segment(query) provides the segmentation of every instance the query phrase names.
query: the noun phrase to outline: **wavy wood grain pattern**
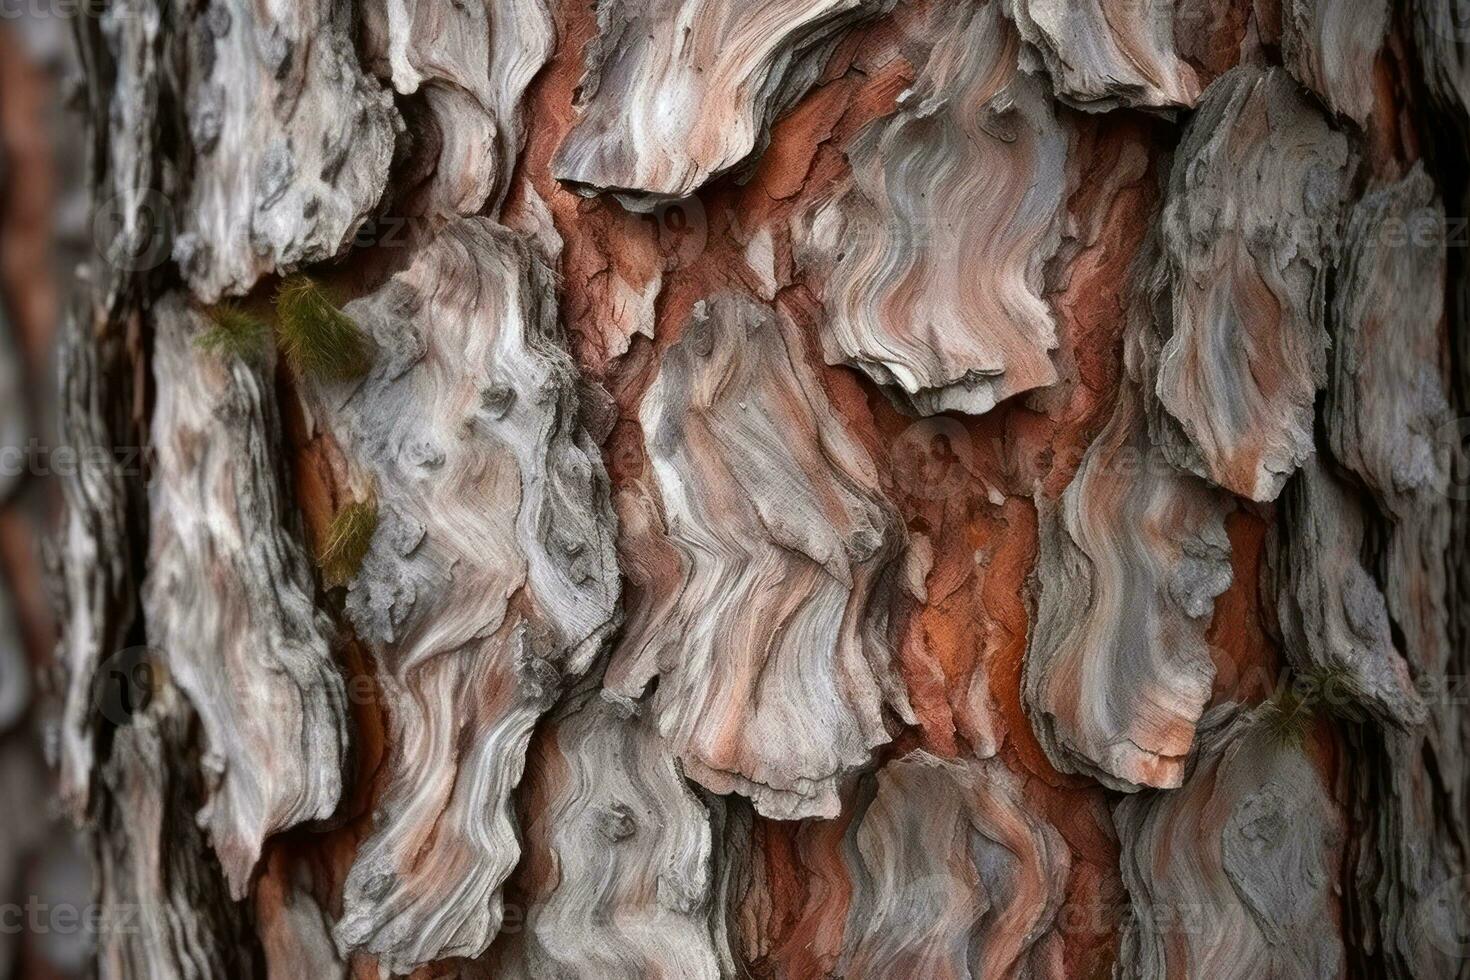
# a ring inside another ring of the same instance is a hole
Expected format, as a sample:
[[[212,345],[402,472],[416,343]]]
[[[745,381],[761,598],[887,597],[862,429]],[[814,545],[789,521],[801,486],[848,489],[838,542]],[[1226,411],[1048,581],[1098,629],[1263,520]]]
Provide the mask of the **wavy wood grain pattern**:
[[[417,128],[416,138],[432,147],[431,171],[398,207],[406,206],[415,214],[443,217],[476,213],[489,201],[495,209],[503,198],[514,163],[522,145],[521,101],[528,84],[549,58],[555,43],[555,28],[545,0],[474,0],[464,3],[444,3],[433,0],[372,0],[362,5],[367,65],[403,96],[419,95],[433,120]]]
[[[715,792],[747,794],[763,814],[784,819],[836,815],[839,777],[869,762],[874,748],[890,740],[884,712],[913,719],[895,660],[895,617],[904,613],[905,595],[921,594],[925,555],[915,548],[879,486],[874,464],[827,400],[785,316],[740,295],[722,294],[698,305],[680,340],[665,353],[659,373],[643,400],[640,415],[654,486],[620,497],[621,549],[630,570],[629,628],[619,642],[606,681],[609,690],[628,699],[641,699],[656,677],[649,715],[692,777]]]
[[[251,976],[253,939],[242,916],[230,901],[226,883],[194,816],[203,799],[198,777],[178,762],[192,751],[192,711],[181,693],[164,678],[151,688],[149,702],[118,730],[99,775],[107,793],[100,805],[96,863],[101,904],[108,917],[106,927],[98,930],[97,971],[104,980],[173,977],[183,980],[204,980],[224,976]]]
[[[852,977],[901,976],[959,978],[1059,978],[1064,976],[1059,937],[1053,932],[1070,864],[1066,847],[1057,831],[1030,812],[1020,791],[1020,781],[996,761],[952,763],[919,751],[888,763],[876,776],[876,785],[852,824],[844,845],[852,889],[837,975]]]
[[[125,466],[113,465],[115,447],[129,443],[124,413],[132,395],[131,379],[123,367],[123,347],[115,333],[93,337],[90,312],[80,303],[66,314],[60,352],[59,428],[80,458],[102,463],[77,467],[59,480],[65,511],[56,542],[60,600],[58,614],[62,627],[56,657],[67,677],[57,726],[59,791],[64,804],[75,818],[82,818],[92,806],[99,762],[97,741],[110,725],[101,699],[115,682],[103,665],[127,645],[127,635],[135,620],[136,584],[129,545],[135,489],[129,485]]]
[[[1438,437],[1452,418],[1441,367],[1445,356],[1439,328],[1445,311],[1446,251],[1450,224],[1432,181],[1420,165],[1401,181],[1370,190],[1354,207],[1346,225],[1332,308],[1333,345],[1324,420],[1332,454],[1366,483],[1381,506],[1391,514],[1408,514],[1435,490],[1443,476]]]
[[[1351,803],[1357,837],[1354,887],[1348,894],[1355,941],[1376,956],[1375,969],[1394,979],[1454,975],[1463,967],[1463,937],[1470,933],[1470,864],[1465,859],[1467,770],[1463,750],[1467,706],[1457,690],[1465,667],[1465,650],[1454,642],[1456,488],[1451,482],[1463,424],[1452,417],[1441,330],[1451,228],[1433,184],[1421,166],[1396,182],[1371,187],[1354,208],[1346,230],[1333,307],[1334,346],[1324,421],[1332,456],[1372,494],[1360,513],[1369,528],[1375,504],[1383,526],[1357,548],[1378,582],[1390,634],[1407,663],[1424,717],[1406,730],[1365,726],[1349,736],[1355,791]],[[1353,539],[1335,545],[1350,550]]]
[[[1175,41],[1176,0],[1083,0],[1071,3],[1048,0],[1004,0],[1008,11],[1028,46],[1045,64],[1059,99],[1078,108],[1096,113],[1123,107],[1173,109],[1193,107],[1201,87],[1194,69],[1179,55]]]
[[[142,913],[141,931],[97,934],[103,976],[803,980],[1155,977],[1460,979],[1470,903],[1470,725],[1457,680],[1470,674],[1470,508],[1464,500],[1470,299],[1458,230],[1470,150],[1470,34],[1445,0],[400,0],[113,0],[74,21],[88,121],[92,245],[62,349],[59,445],[97,463],[57,469],[65,509],[55,554],[63,633],[55,729],[63,799],[91,838],[101,908]],[[0,782],[23,801],[38,794],[8,754],[33,711],[3,615],[12,592],[29,645],[34,594],[12,534],[16,503],[48,513],[34,457],[10,472],[11,430],[1,425]],[[24,892],[43,823],[39,808],[0,830],[0,892]],[[24,970],[53,936],[12,936],[0,902],[0,980]],[[0,220],[0,294],[37,268]],[[0,154],[31,120],[0,90]],[[12,79],[8,22],[0,24],[0,84]],[[6,179],[0,209],[29,199]]]
[[[345,308],[371,337],[378,357],[365,380],[313,385],[308,407],[315,425],[341,445],[349,485],[360,499],[376,497],[377,523],[361,568],[348,584],[345,613],[377,658],[392,742],[370,836],[361,846],[345,887],[338,940],[402,972],[437,958],[481,954],[500,927],[503,884],[520,855],[510,795],[520,780],[532,726],[555,701],[565,680],[583,674],[617,623],[619,590],[606,478],[598,450],[583,427],[577,378],[556,320],[550,274],[526,240],[484,218],[454,221],[383,287]]]
[[[868,124],[846,148],[853,176],[810,215],[804,257],[822,279],[829,317],[821,330],[825,359],[858,368],[920,414],[953,411],[981,414],[1013,395],[1056,382],[1051,353],[1057,346],[1055,318],[1042,296],[1044,268],[1059,246],[1064,219],[1069,136],[1056,117],[1043,80],[1018,70],[1019,40],[997,3],[942,6],[925,25],[934,45],[919,77],[893,114]]]
[[[1226,496],[1193,475],[1177,472],[1149,442],[1139,394],[1126,382],[1111,420],[1087,452],[1074,479],[1057,503],[1039,500],[1041,546],[1033,582],[1036,610],[1026,661],[1024,699],[1041,744],[1058,770],[1086,774],[1117,790],[1180,786],[1197,722],[1210,697],[1214,668],[1205,640],[1216,597],[1231,585],[1230,544],[1223,524],[1233,505]]]
[[[107,662],[127,645],[137,618],[136,556],[143,548],[136,537],[144,443],[136,417],[138,380],[128,337],[138,326],[131,300],[140,266],[146,266],[160,246],[152,193],[159,180],[160,12],[154,0],[125,0],[100,19],[79,20],[75,34],[78,58],[91,67],[109,62],[110,80],[92,79],[84,100],[89,133],[97,144],[86,187],[97,207],[92,220],[93,246],[77,276],[77,288],[61,315],[57,356],[56,427],[59,440],[81,463],[56,474],[63,510],[53,541],[54,592],[59,636],[55,659],[65,680],[53,733],[61,803],[74,820],[85,820],[97,802],[96,785],[112,720],[103,713],[101,699],[111,682]]]
[[[767,146],[771,124],[817,81],[835,45],[849,27],[892,7],[894,0],[648,0],[602,0],[597,4],[598,36],[585,50],[586,72],[581,83],[578,120],[558,150],[551,169],[555,177],[583,193],[613,192],[631,210],[646,210],[663,201],[687,197],[715,177],[740,169]]]
[[[1283,57],[1287,67],[1302,83],[1317,93],[1331,110],[1366,126],[1376,103],[1376,63],[1388,32],[1391,4],[1383,0],[1288,0],[1282,4],[1281,16]]]
[[[1366,548],[1366,516],[1348,488],[1315,458],[1306,462],[1280,499],[1289,525],[1280,532],[1280,552],[1269,557],[1277,582],[1276,606],[1287,657],[1299,671],[1327,678],[1325,695],[1343,715],[1365,710],[1381,723],[1409,727],[1424,723],[1426,710],[1415,688],[1407,663],[1395,645],[1386,598],[1361,561]]]
[[[1459,132],[1445,140],[1447,145],[1464,144],[1465,128],[1470,121],[1470,47],[1463,43],[1468,30],[1463,11],[1454,4],[1433,0],[1414,0],[1407,6],[1406,19],[1410,25],[1428,95],[1435,106],[1453,115]]]
[[[114,309],[121,301],[133,274],[150,269],[167,259],[174,215],[165,191],[171,189],[160,165],[158,147],[162,126],[160,101],[166,67],[164,10],[159,0],[122,0],[109,6],[95,25],[100,34],[89,42],[105,49],[114,66],[113,85],[106,102],[108,140],[104,151],[105,163],[93,189],[98,206],[91,225],[97,254],[90,274],[98,277],[103,305]],[[90,46],[85,32],[79,35],[83,47]],[[95,49],[90,56],[101,57],[104,52]]]
[[[597,696],[594,690],[573,698],[566,711],[545,726],[528,762],[530,788],[538,805],[535,817],[525,830],[525,864],[537,886],[529,895],[525,926],[510,937],[497,975],[510,978],[567,977],[638,979],[653,976],[714,980],[731,975],[734,969],[716,889],[714,833],[710,811],[687,783],[674,756],[650,725],[624,704]]]

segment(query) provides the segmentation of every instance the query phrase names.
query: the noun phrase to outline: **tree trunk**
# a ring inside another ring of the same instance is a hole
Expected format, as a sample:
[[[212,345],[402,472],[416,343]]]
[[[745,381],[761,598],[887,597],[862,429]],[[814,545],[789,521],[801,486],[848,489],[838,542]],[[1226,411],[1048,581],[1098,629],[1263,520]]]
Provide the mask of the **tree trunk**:
[[[594,5],[528,0],[112,0],[74,20],[96,248],[76,278],[61,340],[60,441],[82,464],[58,471],[66,508],[56,539],[60,627],[53,739],[61,800],[91,841],[100,911],[96,958],[103,977],[931,978],[1470,976],[1467,768],[1467,282],[1470,38],[1448,0],[953,0],[602,0]]]

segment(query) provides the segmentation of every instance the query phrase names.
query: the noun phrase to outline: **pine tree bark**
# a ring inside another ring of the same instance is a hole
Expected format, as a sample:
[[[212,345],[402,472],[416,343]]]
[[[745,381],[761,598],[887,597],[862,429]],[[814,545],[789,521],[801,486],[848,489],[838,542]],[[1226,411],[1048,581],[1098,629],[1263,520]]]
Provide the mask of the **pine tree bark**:
[[[113,0],[76,22],[96,249],[76,278],[61,345],[61,440],[85,460],[146,446],[143,467],[81,466],[62,476],[55,750],[62,800],[91,840],[104,919],[96,960],[103,977],[1093,977],[1461,977],[1470,975],[1468,776],[1467,375],[1470,41],[1449,0],[1082,0],[681,2]]]

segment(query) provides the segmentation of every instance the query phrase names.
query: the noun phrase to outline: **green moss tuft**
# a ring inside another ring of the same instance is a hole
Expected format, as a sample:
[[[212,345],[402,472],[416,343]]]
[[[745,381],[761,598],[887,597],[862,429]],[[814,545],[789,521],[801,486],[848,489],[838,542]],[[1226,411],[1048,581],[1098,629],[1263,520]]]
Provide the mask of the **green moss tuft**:
[[[1317,714],[1316,701],[1310,693],[1304,696],[1293,681],[1286,682],[1260,706],[1258,717],[1259,723],[1270,737],[1279,744],[1292,745],[1303,745],[1311,729]]]
[[[348,504],[336,514],[327,530],[325,542],[318,557],[318,564],[329,587],[345,585],[358,571],[367,552],[378,521],[376,497],[371,495],[366,500]]]
[[[283,282],[276,296],[277,326],[282,351],[297,374],[329,380],[349,380],[364,375],[371,366],[372,356],[369,342],[353,320],[334,305],[315,281],[304,275],[293,275]]]
[[[257,363],[265,354],[269,328],[264,320],[233,303],[223,303],[206,310],[205,315],[211,324],[210,328],[197,336],[196,343],[199,348],[224,359],[238,359]]]

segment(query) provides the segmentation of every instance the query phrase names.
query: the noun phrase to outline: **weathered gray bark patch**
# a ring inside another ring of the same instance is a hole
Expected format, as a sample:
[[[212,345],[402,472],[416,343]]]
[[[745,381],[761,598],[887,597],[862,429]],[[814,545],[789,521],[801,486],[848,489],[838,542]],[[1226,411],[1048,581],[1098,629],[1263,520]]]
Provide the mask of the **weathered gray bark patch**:
[[[234,898],[244,898],[265,837],[305,821],[327,819],[337,807],[349,747],[346,689],[330,650],[331,624],[315,606],[315,586],[303,547],[288,531],[292,524],[278,469],[280,434],[269,367],[200,351],[197,340],[209,325],[179,294],[169,294],[153,308],[153,366],[156,393],[151,440],[156,455],[150,491],[152,537],[142,601],[150,646],[202,720],[208,803],[199,815],[225,870]]]
[[[1376,100],[1376,62],[1389,26],[1390,4],[1385,0],[1286,0],[1282,5],[1282,50],[1285,63],[1295,77],[1319,94],[1330,109],[1353,120],[1360,126],[1366,126]]]
[[[1470,117],[1470,46],[1463,43],[1467,30],[1462,11],[1455,3],[1442,0],[1410,0],[1408,17],[1427,88],[1433,102],[1441,109],[1453,113],[1462,133],[1446,142],[1464,142],[1463,129]]]
[[[133,980],[140,977],[208,980],[225,976],[248,978],[254,975],[251,941],[240,909],[229,900],[226,884],[202,831],[194,824],[202,789],[181,761],[190,757],[192,713],[181,693],[164,678],[151,689],[148,705],[117,730],[100,777],[107,790],[99,812],[96,862],[102,906],[112,918],[99,930],[98,971],[103,980]]]
[[[110,724],[100,697],[117,679],[98,675],[103,663],[126,647],[126,637],[135,617],[136,589],[129,550],[131,497],[126,466],[118,464],[116,449],[129,441],[121,416],[132,395],[119,338],[113,333],[101,338],[94,336],[90,308],[81,304],[69,312],[62,329],[60,361],[59,426],[79,459],[91,461],[58,479],[66,510],[56,547],[58,553],[61,635],[56,657],[65,671],[66,683],[57,734],[60,795],[73,817],[81,819],[93,804],[99,734]]]
[[[417,139],[437,142],[435,168],[422,187],[397,205],[419,215],[446,217],[476,213],[488,201],[497,211],[523,141],[520,106],[526,87],[551,55],[555,42],[555,26],[545,0],[472,0],[462,3],[446,3],[441,0],[366,0],[362,13],[368,66],[403,96],[421,92],[434,121],[413,134]]]
[[[1162,256],[1159,274],[1172,297],[1156,327],[1163,341],[1152,390],[1157,400],[1150,410],[1153,436],[1174,463],[1250,500],[1272,501],[1300,462],[1313,452],[1313,410],[1316,391],[1326,381],[1326,275],[1340,222],[1351,159],[1346,139],[1332,129],[1283,70],[1239,66],[1209,87],[1177,153],[1162,215]]]
[[[1226,704],[1209,712],[1200,724],[1197,754],[1179,790],[1130,796],[1115,806],[1124,882],[1133,904],[1133,916],[1122,940],[1118,975],[1150,980],[1181,976],[1247,980],[1264,977],[1331,978],[1342,974],[1342,941],[1332,925],[1336,900],[1336,853],[1343,836],[1342,819],[1300,744],[1278,738],[1262,721],[1261,713]]]
[[[1300,673],[1314,675],[1324,688],[1319,694],[1336,712],[1349,716],[1365,710],[1381,723],[1410,728],[1425,721],[1425,706],[1416,691],[1407,665],[1394,643],[1385,597],[1360,561],[1365,548],[1366,518],[1347,487],[1317,459],[1308,460],[1280,499],[1288,527],[1278,533],[1278,550],[1267,558],[1274,575],[1276,595],[1266,597],[1275,603],[1287,658]]]
[[[1380,588],[1393,636],[1411,672],[1428,719],[1406,730],[1365,725],[1348,730],[1358,862],[1349,896],[1355,944],[1374,956],[1385,976],[1397,979],[1454,975],[1462,968],[1470,879],[1463,846],[1466,836],[1465,702],[1461,690],[1466,652],[1454,643],[1456,535],[1451,466],[1462,428],[1449,406],[1441,333],[1448,239],[1453,230],[1423,169],[1416,168],[1400,181],[1372,188],[1354,208],[1347,228],[1333,307],[1334,344],[1324,423],[1333,457],[1372,494],[1379,516],[1375,533],[1359,550]],[[1365,503],[1363,520],[1375,516]]]
[[[949,762],[919,750],[889,763],[875,776],[876,788],[849,829],[844,849],[853,885],[838,975],[853,977],[908,976],[971,978],[1035,978],[1059,976],[1061,948],[1054,921],[1063,901],[1070,862],[1068,849],[1056,830],[1028,810],[1018,779],[996,761]]]
[[[1438,485],[1443,476],[1439,439],[1451,416],[1442,376],[1444,355],[1441,327],[1444,311],[1447,237],[1451,226],[1431,180],[1420,165],[1401,181],[1371,191],[1353,207],[1345,230],[1340,262],[1335,275],[1331,321],[1333,344],[1324,419],[1332,454],[1365,482],[1386,512],[1397,515],[1411,513]]]
[[[1098,112],[1124,107],[1171,109],[1193,107],[1201,89],[1194,70],[1180,57],[1175,44],[1175,0],[1004,0],[1007,13],[1015,22],[1033,57],[1039,56],[1050,75],[1058,98],[1080,109]]]
[[[551,274],[522,237],[482,217],[454,221],[383,287],[344,309],[371,336],[379,352],[370,374],[360,381],[310,386],[308,404],[312,424],[338,441],[348,462],[348,484],[360,499],[375,495],[379,520],[361,569],[348,585],[347,617],[377,658],[391,736],[387,775],[369,836],[347,879],[337,937],[347,948],[366,950],[400,973],[436,959],[482,954],[501,924],[501,887],[520,855],[511,802],[533,726],[569,679],[584,673],[618,621],[619,585],[607,481],[598,449],[583,427],[578,379],[556,319]]]
[[[165,36],[161,6],[158,0],[122,0],[108,6],[98,25],[114,70],[113,86],[106,100],[108,142],[105,147],[106,163],[93,188],[97,207],[91,226],[98,255],[91,271],[100,278],[100,298],[108,308],[116,307],[133,274],[150,269],[167,259],[174,216],[159,163],[160,100],[164,84],[163,67]]]
[[[205,302],[248,292],[261,276],[336,257],[350,246],[361,225],[383,196],[400,120],[388,93],[363,73],[354,50],[351,6],[338,0],[301,0],[269,6],[244,0],[211,0],[181,17],[173,29],[182,35],[189,69],[180,97],[186,110],[193,160],[172,254],[194,293]]]
[[[1026,661],[1023,699],[1037,735],[1050,760],[1060,771],[1083,773],[1118,791],[1180,786],[1196,725],[1208,701],[1215,671],[1205,639],[1216,597],[1231,584],[1230,546],[1223,523],[1233,506],[1228,497],[1194,476],[1175,470],[1149,442],[1139,395],[1126,381],[1111,421],[1089,449],[1076,475],[1058,503],[1040,499],[1040,552],[1033,582],[1036,610]]]
[[[542,805],[525,832],[525,861],[550,873],[538,875],[523,929],[507,938],[508,953],[497,966],[505,978],[557,977],[638,980],[651,976],[719,980],[734,973],[724,934],[723,911],[717,900],[710,812],[690,788],[663,739],[627,705],[602,698],[594,690],[573,698],[566,711],[547,721],[542,752],[529,759],[530,783]]]

